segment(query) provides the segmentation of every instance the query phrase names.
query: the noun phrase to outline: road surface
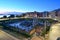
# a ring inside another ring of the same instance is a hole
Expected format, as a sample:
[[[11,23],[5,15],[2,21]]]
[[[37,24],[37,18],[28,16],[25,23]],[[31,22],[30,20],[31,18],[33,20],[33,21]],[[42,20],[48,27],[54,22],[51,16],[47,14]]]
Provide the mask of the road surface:
[[[48,40],[57,40],[58,37],[60,37],[60,23],[58,23],[56,24],[51,26],[50,33],[49,31],[49,36]]]
[[[1,30],[0,31],[0,40],[20,40],[16,38],[5,32]]]

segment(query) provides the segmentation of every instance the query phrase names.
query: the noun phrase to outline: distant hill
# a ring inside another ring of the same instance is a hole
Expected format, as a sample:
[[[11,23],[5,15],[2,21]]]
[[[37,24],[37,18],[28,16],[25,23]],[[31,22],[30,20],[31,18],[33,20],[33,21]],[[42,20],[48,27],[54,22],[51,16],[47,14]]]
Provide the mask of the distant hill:
[[[60,11],[60,7],[59,9],[52,10],[55,11]]]
[[[18,15],[22,14],[22,12],[3,12],[5,13],[0,13],[0,15],[12,15],[10,14]]]
[[[5,16],[9,16],[13,14],[14,15],[21,15],[23,13],[21,12],[3,12],[5,13],[0,13],[0,18],[4,16],[5,14]]]

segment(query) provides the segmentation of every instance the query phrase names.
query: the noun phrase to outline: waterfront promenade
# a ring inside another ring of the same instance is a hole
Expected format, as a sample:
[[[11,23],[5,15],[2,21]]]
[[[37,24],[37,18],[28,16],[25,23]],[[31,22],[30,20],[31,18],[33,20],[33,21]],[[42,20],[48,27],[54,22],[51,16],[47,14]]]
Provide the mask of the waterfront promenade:
[[[0,40],[18,40],[20,39],[16,38],[9,34],[1,30],[0,31]]]
[[[49,37],[48,40],[57,40],[58,37],[60,37],[60,23],[55,23],[57,24],[52,25],[49,33]]]

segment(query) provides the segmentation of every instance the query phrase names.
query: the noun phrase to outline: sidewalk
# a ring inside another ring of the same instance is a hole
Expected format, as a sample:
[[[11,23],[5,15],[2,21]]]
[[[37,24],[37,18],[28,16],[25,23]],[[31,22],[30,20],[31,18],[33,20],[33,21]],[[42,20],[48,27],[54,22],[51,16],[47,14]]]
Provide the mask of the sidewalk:
[[[18,39],[7,33],[1,30],[0,31],[0,40],[21,40],[19,39]]]
[[[50,30],[48,40],[57,40],[58,37],[60,37],[60,23],[57,23],[53,25],[52,26]]]

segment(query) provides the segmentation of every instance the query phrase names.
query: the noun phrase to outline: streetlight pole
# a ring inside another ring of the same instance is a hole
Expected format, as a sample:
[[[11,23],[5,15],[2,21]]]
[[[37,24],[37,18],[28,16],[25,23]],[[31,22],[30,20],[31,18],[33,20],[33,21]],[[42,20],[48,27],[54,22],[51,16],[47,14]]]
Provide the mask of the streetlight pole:
[[[44,36],[43,34],[45,40],[46,29],[47,23],[46,19],[44,22],[44,32],[43,30]]]

